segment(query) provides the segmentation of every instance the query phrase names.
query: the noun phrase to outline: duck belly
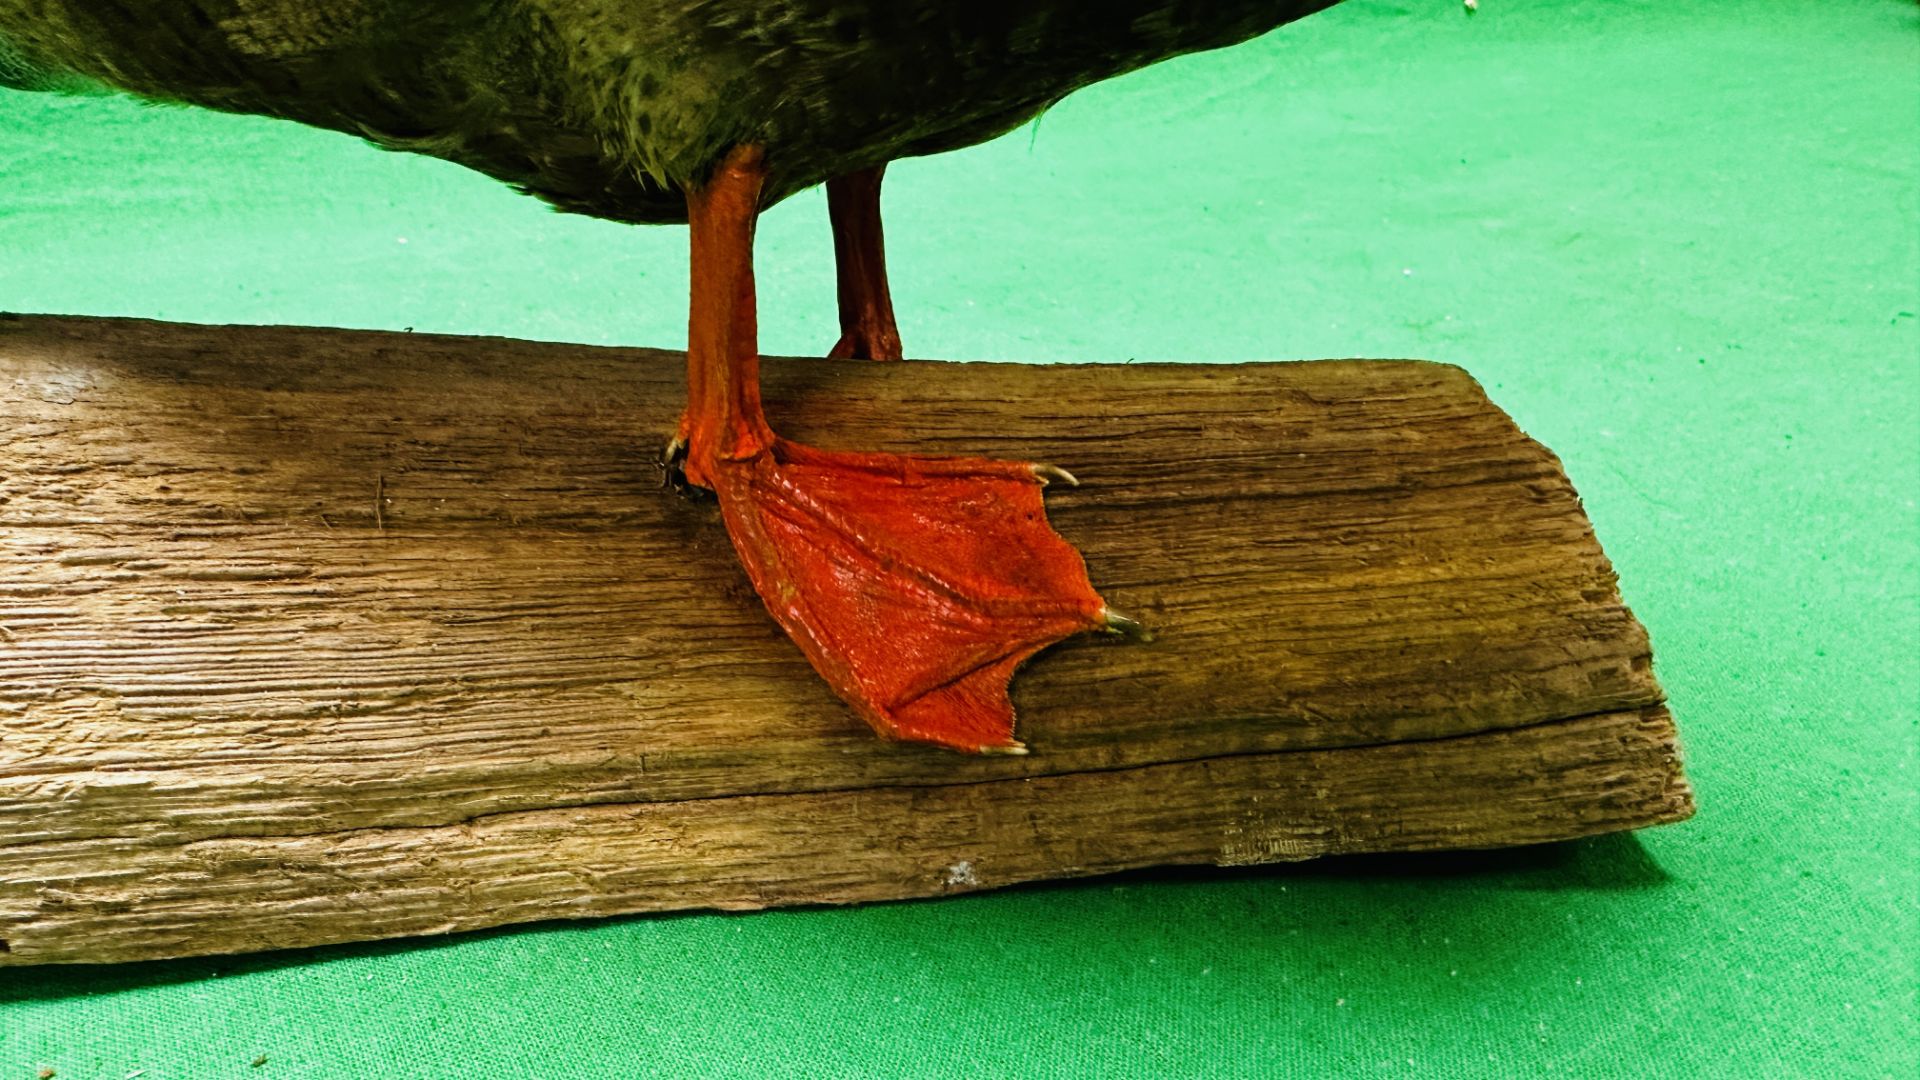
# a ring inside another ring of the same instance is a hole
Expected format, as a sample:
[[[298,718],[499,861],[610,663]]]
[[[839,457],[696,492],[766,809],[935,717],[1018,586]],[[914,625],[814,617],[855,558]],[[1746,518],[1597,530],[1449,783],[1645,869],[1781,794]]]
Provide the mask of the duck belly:
[[[684,185],[699,182],[732,146],[753,142],[767,150],[766,204],[833,177],[905,156],[938,152],[984,141],[1018,125],[1077,88],[1178,54],[1232,44],[1330,5],[1332,0],[359,0],[0,0],[0,84],[59,91],[99,84],[154,99],[278,117],[361,136],[385,148],[430,154],[471,167],[570,211],[626,221],[685,221]]]

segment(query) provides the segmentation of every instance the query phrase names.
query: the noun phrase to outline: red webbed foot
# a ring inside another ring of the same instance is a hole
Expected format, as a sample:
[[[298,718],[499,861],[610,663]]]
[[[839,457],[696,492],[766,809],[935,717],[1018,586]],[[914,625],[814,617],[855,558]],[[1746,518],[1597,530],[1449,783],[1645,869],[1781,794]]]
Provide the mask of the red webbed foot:
[[[1014,738],[1008,683],[1018,665],[1052,642],[1085,630],[1120,628],[1090,584],[1081,555],[1047,523],[1040,493],[1050,478],[1072,479],[1060,470],[994,460],[832,452],[779,439],[748,460],[718,461],[700,479],[715,490],[734,546],[766,607],[837,693],[882,735],[974,752],[1025,752]]]
[[[1138,629],[1103,607],[1078,552],[1047,524],[1040,491],[1049,480],[1073,480],[1059,469],[1002,461],[826,451],[781,439],[768,425],[760,400],[751,249],[766,164],[760,147],[739,145],[687,193],[692,237],[688,407],[669,450],[669,477],[681,448],[680,476],[715,493],[735,549],[765,606],[835,691],[882,735],[976,752],[1024,752],[1015,738],[1008,682],[1018,665],[1049,644],[1080,631]],[[880,263],[876,169],[830,189],[842,270],[843,350],[877,359],[899,354]]]

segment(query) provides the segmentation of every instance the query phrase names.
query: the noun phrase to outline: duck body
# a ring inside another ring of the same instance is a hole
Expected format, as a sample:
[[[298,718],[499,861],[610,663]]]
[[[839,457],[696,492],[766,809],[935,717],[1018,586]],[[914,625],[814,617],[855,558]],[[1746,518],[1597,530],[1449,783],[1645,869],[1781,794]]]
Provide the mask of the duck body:
[[[767,151],[763,207],[810,186],[902,157],[938,152],[984,141],[1017,126],[1079,87],[1179,54],[1233,44],[1327,6],[1330,0],[0,0],[0,61],[1,79],[29,88],[64,89],[84,79],[152,99],[285,118],[461,163],[570,211],[629,222],[686,222],[685,189],[705,179],[731,146],[754,143]]]
[[[661,463],[675,483],[711,491],[745,572],[768,610],[834,691],[881,736],[973,752],[1022,753],[1007,685],[1017,666],[1054,641],[1086,631],[1143,634],[1097,595],[1079,553],[1047,523],[1040,489],[1074,477],[1050,464],[823,449],[780,437],[761,409],[752,241],[759,212],[797,191],[824,182],[834,234],[842,335],[829,356],[884,361],[903,357],[887,284],[878,199],[887,162],[980,142],[1020,124],[1076,88],[1181,53],[1231,44],[1332,4],[1327,0],[0,0],[0,84],[60,91],[97,83],[154,99],[280,117],[459,162],[571,211],[622,221],[690,224],[688,403]]]

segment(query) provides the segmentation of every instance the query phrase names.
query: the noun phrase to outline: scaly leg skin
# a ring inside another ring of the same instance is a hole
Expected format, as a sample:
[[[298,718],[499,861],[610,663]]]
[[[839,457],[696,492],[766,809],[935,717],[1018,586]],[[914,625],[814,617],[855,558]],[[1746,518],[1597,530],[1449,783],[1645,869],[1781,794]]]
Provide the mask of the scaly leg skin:
[[[835,252],[838,307],[842,334],[828,354],[828,359],[898,360],[904,358],[888,288],[879,202],[885,164],[830,180],[826,186]],[[694,496],[701,490],[688,485],[682,466],[690,424],[684,413],[658,462],[664,473],[663,485],[682,495]]]
[[[838,694],[882,736],[977,752],[1021,753],[1006,685],[1019,664],[1047,645],[1079,631],[1131,629],[1131,622],[1109,612],[1091,586],[1081,556],[1046,523],[1040,491],[1049,479],[1072,479],[1060,470],[1023,463],[820,450],[774,435],[761,411],[751,249],[764,166],[761,149],[745,145],[732,151],[704,185],[688,190],[692,242],[688,409],[684,422],[686,479],[715,493],[736,551],[767,608]]]
[[[900,360],[903,354],[888,288],[879,202],[884,165],[829,180],[826,186],[835,249],[838,305],[842,335],[828,355],[832,359]]]

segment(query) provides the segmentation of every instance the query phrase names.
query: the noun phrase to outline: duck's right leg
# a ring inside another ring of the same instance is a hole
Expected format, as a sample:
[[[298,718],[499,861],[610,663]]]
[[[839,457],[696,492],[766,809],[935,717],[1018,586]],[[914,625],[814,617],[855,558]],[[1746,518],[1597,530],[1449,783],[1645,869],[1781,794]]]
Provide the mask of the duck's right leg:
[[[1041,492],[1050,479],[1071,479],[1059,470],[1024,462],[821,449],[780,438],[769,427],[760,402],[752,243],[766,167],[762,150],[749,146],[733,150],[705,182],[687,190],[692,247],[685,478],[714,492],[735,550],[765,606],[836,693],[881,735],[973,752],[1021,753],[1006,685],[1018,665],[1053,641],[1087,630],[1125,631],[1133,624],[1110,613],[1093,589],[1080,556],[1046,521]]]
[[[826,185],[835,252],[838,305],[842,334],[827,356],[832,359],[900,360],[903,355],[888,288],[879,200],[885,164],[831,179]],[[683,462],[690,432],[690,420],[684,414],[660,459],[667,485],[687,495],[696,491],[686,483]]]
[[[841,333],[827,359],[900,359],[900,331],[893,324],[893,296],[887,295],[887,251],[879,230],[879,182],[887,167],[880,165],[828,180],[828,217],[833,225],[833,262],[841,319]],[[659,459],[666,477],[666,485],[683,494],[696,494],[702,484],[686,484],[684,462],[691,421],[684,414]]]

